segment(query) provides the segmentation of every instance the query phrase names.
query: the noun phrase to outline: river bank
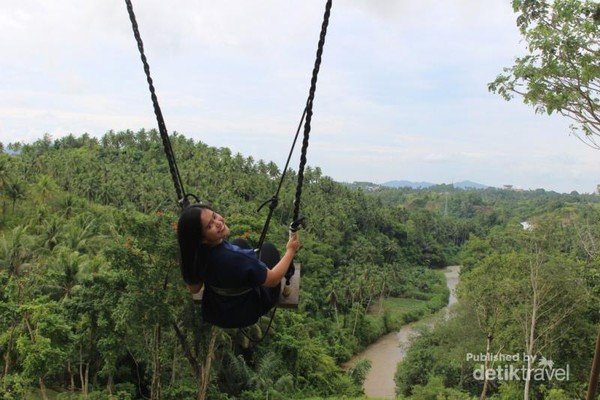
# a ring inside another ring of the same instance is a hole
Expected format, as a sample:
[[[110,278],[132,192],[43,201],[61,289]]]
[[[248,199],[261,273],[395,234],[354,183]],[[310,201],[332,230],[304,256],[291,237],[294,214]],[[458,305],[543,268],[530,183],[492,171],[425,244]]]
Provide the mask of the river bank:
[[[404,357],[410,341],[417,333],[415,326],[418,323],[426,323],[429,319],[433,320],[432,316],[425,319],[405,325],[399,331],[390,333],[383,336],[374,343],[366,348],[364,351],[354,356],[345,366],[351,367],[363,359],[368,359],[371,363],[371,367],[363,385],[363,388],[367,397],[386,399],[391,399],[395,398],[395,388],[394,375],[396,370],[396,366]],[[448,315],[450,306],[456,303],[455,288],[458,282],[460,266],[450,266],[443,270],[446,279],[446,283],[450,293],[448,305],[438,312]]]

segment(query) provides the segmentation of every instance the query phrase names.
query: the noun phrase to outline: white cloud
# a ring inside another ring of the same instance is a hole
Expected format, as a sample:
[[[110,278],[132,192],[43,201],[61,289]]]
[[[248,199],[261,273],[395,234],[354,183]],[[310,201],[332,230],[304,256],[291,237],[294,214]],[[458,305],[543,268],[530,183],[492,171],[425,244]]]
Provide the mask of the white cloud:
[[[450,156],[446,154],[432,153],[430,154],[429,154],[425,157],[425,161],[429,162],[433,162],[448,161],[450,158]]]
[[[598,154],[568,135],[569,120],[537,115],[517,99],[508,103],[487,91],[487,84],[522,51],[510,4],[504,0],[469,1],[463,0],[409,2],[350,0],[334,3],[318,84],[308,164],[320,166],[326,174],[340,180],[368,180],[378,182],[395,179],[427,180],[438,183],[469,179],[492,185],[511,183],[527,188],[543,187],[563,191],[594,191],[599,169]],[[325,2],[321,0],[262,0],[251,3],[239,0],[217,2],[182,0],[168,3],[156,0],[133,2],[167,128],[210,144],[279,163],[284,161],[306,99]],[[124,3],[93,0],[76,4],[63,0],[49,2],[1,0],[0,29],[4,35],[0,45],[0,142],[33,141],[48,132],[57,137],[65,133],[101,135],[109,130],[152,128],[156,126],[146,82]]]

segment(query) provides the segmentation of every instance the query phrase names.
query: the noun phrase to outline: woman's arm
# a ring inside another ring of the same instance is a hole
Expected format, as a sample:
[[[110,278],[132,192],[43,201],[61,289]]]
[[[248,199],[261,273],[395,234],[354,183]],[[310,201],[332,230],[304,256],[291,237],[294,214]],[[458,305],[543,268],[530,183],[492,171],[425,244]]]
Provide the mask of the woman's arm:
[[[263,285],[266,287],[276,287],[280,283],[282,279],[285,275],[289,267],[293,261],[294,256],[301,247],[298,235],[297,233],[292,233],[290,237],[286,246],[286,251],[284,255],[278,263],[271,269],[267,269],[267,276],[265,281]]]

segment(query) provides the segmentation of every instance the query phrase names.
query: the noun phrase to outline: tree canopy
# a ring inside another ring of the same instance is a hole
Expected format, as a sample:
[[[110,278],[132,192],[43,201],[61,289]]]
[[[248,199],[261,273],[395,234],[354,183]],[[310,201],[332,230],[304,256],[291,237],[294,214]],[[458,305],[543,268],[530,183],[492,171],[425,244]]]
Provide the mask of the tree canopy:
[[[0,397],[9,399],[36,396],[51,399],[108,398],[139,399],[260,399],[359,398],[368,366],[365,362],[346,372],[341,365],[375,339],[446,305],[448,292],[437,269],[462,262],[467,296],[462,296],[465,312],[415,348],[419,354],[408,356],[410,372],[398,381],[401,393],[425,399],[434,391],[459,398],[480,392],[478,382],[467,379],[473,365],[464,363],[464,353],[485,350],[486,334],[493,333],[490,349],[508,345],[512,351],[542,351],[550,359],[578,367],[572,383],[551,388],[572,394],[585,378],[590,357],[591,327],[597,322],[598,284],[599,195],[558,194],[541,190],[520,192],[500,189],[464,190],[445,185],[422,190],[375,187],[373,191],[333,181],[317,167],[306,168],[302,211],[309,224],[301,233],[304,246],[297,259],[303,266],[299,310],[278,310],[270,330],[266,319],[244,332],[216,329],[202,322],[200,310],[185,289],[180,276],[174,226],[179,208],[156,131],[108,132],[99,138],[71,135],[54,140],[48,135],[31,144],[9,144],[16,151],[0,155]],[[216,148],[173,132],[171,139],[182,177],[187,187],[226,215],[234,236],[242,236],[255,243],[259,238],[264,216],[255,211],[273,192],[281,172],[274,163]],[[271,224],[268,240],[284,247],[293,206],[295,174],[291,169]],[[533,340],[528,342],[518,328],[526,321],[533,321]],[[522,229],[523,220],[538,228],[536,235]],[[493,387],[488,390],[493,396],[512,387]],[[544,316],[534,321],[527,314],[531,309]],[[533,309],[529,302],[537,295],[541,302]],[[570,294],[583,299],[569,305]],[[412,307],[390,307],[397,301]],[[531,393],[541,394],[542,387],[534,386]],[[563,332],[555,340],[547,332]],[[419,371],[432,371],[432,379]],[[548,306],[555,297],[558,306]],[[538,273],[537,282],[528,278]]]
[[[526,104],[533,106],[538,113],[559,113],[573,120],[572,131],[575,135],[586,143],[596,148],[600,148],[597,138],[600,134],[600,2],[588,0],[512,0],[513,8],[518,15],[517,24],[527,46],[528,54],[516,58],[514,65],[506,68],[489,86],[490,90],[509,100],[515,95],[521,96]]]

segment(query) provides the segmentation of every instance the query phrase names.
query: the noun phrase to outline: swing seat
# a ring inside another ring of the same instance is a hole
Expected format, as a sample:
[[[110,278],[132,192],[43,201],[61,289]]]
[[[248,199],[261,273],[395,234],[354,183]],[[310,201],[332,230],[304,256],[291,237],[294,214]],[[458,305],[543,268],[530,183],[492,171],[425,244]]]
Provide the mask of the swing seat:
[[[290,284],[286,286],[285,276],[281,282],[281,291],[278,304],[278,307],[282,308],[291,309],[298,309],[299,300],[301,264],[297,263],[294,263],[295,272],[292,276],[290,280]]]

